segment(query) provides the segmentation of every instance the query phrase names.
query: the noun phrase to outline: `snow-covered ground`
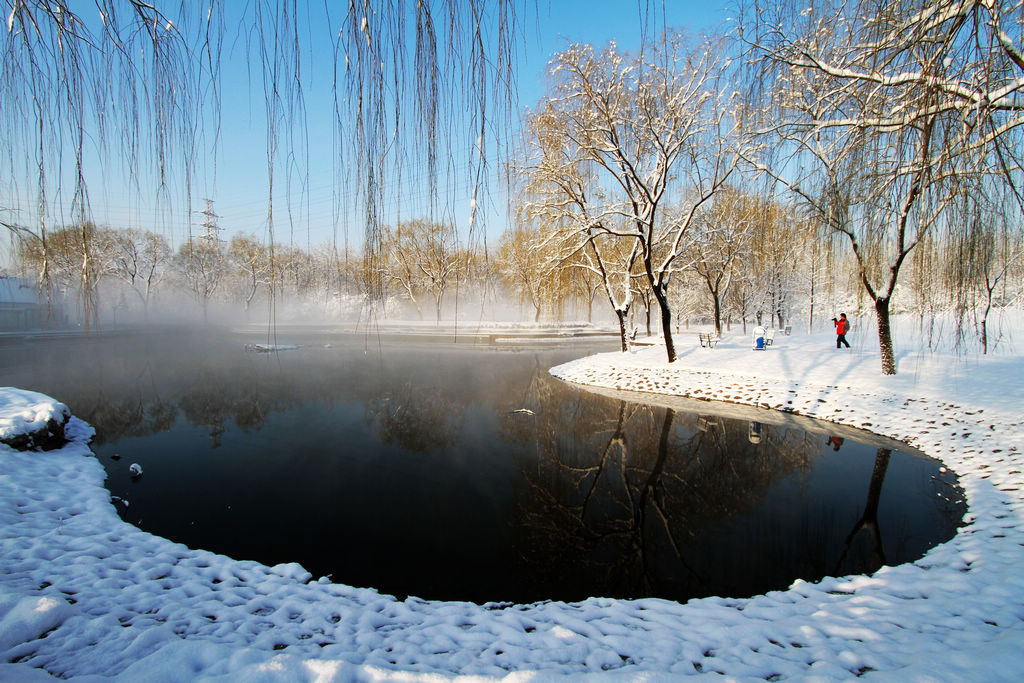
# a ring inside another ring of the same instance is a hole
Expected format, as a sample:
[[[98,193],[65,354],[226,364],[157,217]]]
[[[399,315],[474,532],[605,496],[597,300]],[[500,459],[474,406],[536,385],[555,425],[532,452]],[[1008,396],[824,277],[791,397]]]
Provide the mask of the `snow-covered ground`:
[[[679,337],[680,361],[668,366],[660,345],[582,359],[551,370],[566,381],[602,387],[700,399],[712,399],[795,412],[900,438],[941,460],[958,473],[968,501],[967,523],[952,539],[913,564],[884,568],[874,575],[832,578],[749,599],[709,598],[681,604],[660,600],[621,601],[595,598],[579,603],[511,605],[406,601],[313,578],[298,565],[268,567],[184,547],[121,522],[103,485],[104,470],[88,451],[89,426],[71,418],[72,442],[59,451],[21,453],[0,445],[0,680],[46,680],[51,675],[81,680],[433,680],[459,677],[543,680],[586,673],[605,678],[660,680],[707,673],[752,680],[865,678],[945,680],[1019,680],[1024,678],[1024,389],[1024,355],[1013,353],[963,359],[947,353],[900,353],[898,376],[882,377],[874,343],[855,330],[853,350],[836,351],[831,335],[779,337],[768,351],[752,351],[747,335],[734,334],[712,349],[699,348],[695,335]],[[0,392],[0,404],[27,409],[19,391]],[[13,409],[0,409],[0,426]]]

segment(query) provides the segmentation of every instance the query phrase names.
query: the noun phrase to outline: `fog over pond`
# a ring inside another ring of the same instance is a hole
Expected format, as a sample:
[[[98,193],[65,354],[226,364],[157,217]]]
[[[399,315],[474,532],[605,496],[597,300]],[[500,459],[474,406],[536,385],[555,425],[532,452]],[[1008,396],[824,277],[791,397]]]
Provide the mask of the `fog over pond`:
[[[566,385],[547,374],[551,365],[616,346],[615,339],[556,343],[462,343],[279,330],[275,342],[296,347],[274,353],[247,352],[246,345],[268,341],[267,334],[152,332],[76,339],[5,340],[0,382],[52,394],[97,429],[93,449],[108,470],[108,486],[124,519],[154,533],[197,547],[270,564],[297,561],[316,576],[403,596],[485,602],[655,596],[678,600],[707,595],[747,596],[828,575],[869,572],[883,565],[911,561],[952,535],[964,511],[953,475],[935,461],[878,444],[829,439],[829,432],[726,418],[713,411],[693,413],[600,395]],[[145,475],[132,479],[128,464],[140,463]]]

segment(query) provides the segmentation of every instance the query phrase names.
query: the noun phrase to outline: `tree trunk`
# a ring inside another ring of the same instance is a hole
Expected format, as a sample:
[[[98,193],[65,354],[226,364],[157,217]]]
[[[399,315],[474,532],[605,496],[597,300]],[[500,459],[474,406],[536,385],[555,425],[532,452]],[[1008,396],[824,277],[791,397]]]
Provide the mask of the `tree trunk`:
[[[813,331],[814,310],[815,304],[815,289],[814,285],[815,269],[812,261],[811,274],[809,306],[808,326],[807,330],[810,335]]]
[[[672,335],[671,324],[671,310],[667,298],[667,294],[662,287],[653,287],[654,295],[658,302],[660,308],[663,333],[666,349],[668,363],[676,362],[677,358]]]
[[[86,238],[84,231],[82,236],[83,246],[81,268],[81,289],[80,293],[82,301],[83,309],[84,327],[87,332],[91,330],[94,322],[98,323],[98,306],[96,302],[96,296],[94,283],[90,271],[91,266]]]
[[[721,318],[721,303],[717,292],[713,291],[711,292],[713,303],[714,323],[716,335],[720,337],[722,333]]]
[[[842,571],[842,565],[849,553],[853,541],[862,530],[866,530],[869,535],[872,547],[871,554],[871,570],[875,571],[886,563],[878,519],[878,510],[881,493],[892,451],[887,448],[878,448],[876,458],[871,477],[867,499],[863,516],[854,526],[844,544],[844,550],[834,570],[834,575],[840,575]]]
[[[878,334],[881,358],[881,368],[884,375],[896,375],[896,369],[891,332],[889,307],[890,301],[888,297],[880,297],[875,302],[875,306],[878,329]]]
[[[628,321],[629,309],[620,309],[616,308],[615,311],[619,326],[621,345],[621,350],[623,353],[628,352],[630,348],[629,344],[628,327]]]
[[[988,346],[987,319],[991,311],[993,294],[996,284],[989,283],[987,275],[986,277],[986,304],[982,318],[980,322],[980,339],[982,347],[982,354],[987,356]]]

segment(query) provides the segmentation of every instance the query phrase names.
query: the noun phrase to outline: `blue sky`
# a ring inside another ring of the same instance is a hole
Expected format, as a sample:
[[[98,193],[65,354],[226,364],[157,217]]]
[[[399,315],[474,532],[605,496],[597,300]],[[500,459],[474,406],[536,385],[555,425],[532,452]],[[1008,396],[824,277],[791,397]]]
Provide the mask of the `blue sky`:
[[[250,81],[244,60],[245,50],[237,36],[227,35],[225,41],[221,138],[215,150],[209,149],[194,160],[197,172],[188,209],[179,190],[171,208],[158,211],[146,186],[141,197],[133,197],[116,162],[94,163],[88,175],[92,217],[100,225],[158,230],[180,245],[200,208],[205,197],[212,198],[225,236],[244,231],[266,239],[268,208],[268,169],[263,92],[258,80]],[[303,67],[307,124],[294,149],[298,158],[293,163],[281,157],[275,169],[274,236],[277,243],[291,243],[306,248],[329,242],[360,244],[363,229],[359,211],[352,206],[352,197],[339,190],[330,94],[332,62],[328,52],[313,51],[306,55]],[[518,63],[518,94],[520,110],[533,107],[543,94],[547,59],[574,41],[602,46],[613,40],[626,50],[638,45],[641,33],[640,11],[636,0],[537,0],[537,16],[526,19],[525,44]],[[725,0],[704,2],[639,0],[656,12],[655,26],[659,29],[664,25],[694,33],[713,31],[725,21],[727,13]],[[464,230],[469,218],[470,195],[467,188],[451,188],[440,214]],[[496,191],[485,209],[487,240],[494,245],[505,226],[503,197]],[[417,196],[423,197],[421,174],[410,170],[410,180],[402,187],[402,218],[415,218]],[[0,189],[0,205],[28,207],[33,198],[13,197],[5,187]],[[31,225],[34,219],[26,210],[15,220]],[[398,197],[389,198],[389,213],[398,205]],[[456,166],[465,165],[456,158],[464,152],[453,150]],[[312,31],[323,31],[314,17]],[[492,175],[498,175],[498,164],[492,164]]]

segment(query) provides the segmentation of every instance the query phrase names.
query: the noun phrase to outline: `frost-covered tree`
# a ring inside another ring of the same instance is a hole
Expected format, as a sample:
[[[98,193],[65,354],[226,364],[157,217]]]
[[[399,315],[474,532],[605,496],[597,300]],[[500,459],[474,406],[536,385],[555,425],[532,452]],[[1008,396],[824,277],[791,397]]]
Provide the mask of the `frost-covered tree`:
[[[458,244],[456,230],[453,225],[421,219],[400,222],[396,227],[384,226],[381,246],[383,257],[380,264],[382,278],[387,285],[397,288],[401,296],[414,305],[421,319],[423,315],[418,296],[425,295],[433,299],[436,321],[440,323],[444,296],[466,272],[467,266],[467,254]]]
[[[690,253],[687,268],[693,272],[705,287],[712,304],[712,316],[716,334],[722,335],[722,307],[737,270],[747,265],[751,240],[761,207],[756,198],[742,193],[728,186],[716,196],[714,202],[703,210],[687,238],[687,248]]]
[[[184,285],[194,296],[202,311],[204,322],[208,320],[208,312],[210,300],[219,289],[227,273],[227,251],[224,243],[214,239],[204,239],[199,237],[190,240],[181,246],[174,258],[172,264]]]
[[[772,198],[758,197],[754,201],[750,254],[746,267],[750,269],[757,284],[763,293],[763,301],[759,302],[768,315],[768,324],[776,324],[780,329],[789,324],[791,312],[802,292],[802,280],[810,275],[803,272],[814,267],[807,262],[807,242],[816,239],[807,222],[799,211]]]
[[[692,45],[683,37],[673,33],[631,55],[620,52],[614,44],[599,52],[587,45],[574,45],[551,59],[549,91],[537,110],[554,121],[543,133],[553,138],[544,144],[567,149],[566,158],[597,178],[586,194],[586,216],[570,197],[560,198],[555,190],[544,200],[554,214],[565,204],[570,227],[590,240],[600,234],[636,243],[644,274],[659,305],[668,361],[675,361],[669,286],[686,233],[701,205],[721,189],[738,166],[741,124],[736,90],[726,81],[727,62],[720,58],[720,47],[712,44]]]
[[[380,247],[380,258],[378,266],[386,291],[397,290],[397,295],[412,304],[421,320],[424,316],[418,297],[422,291],[421,274],[417,266],[418,256],[409,223],[400,223],[395,227],[383,226]]]
[[[131,228],[122,230],[110,230],[107,242],[110,251],[109,258],[111,274],[126,282],[142,303],[144,313],[148,316],[149,306],[156,287],[163,277],[171,256],[171,249],[164,237],[156,232]]]
[[[63,227],[49,231],[45,238],[31,234],[22,234],[17,243],[17,258],[22,269],[31,269],[38,273],[46,273],[46,287],[69,300],[75,300],[79,321],[87,329],[99,323],[100,282],[110,271],[111,247],[111,231],[87,221],[80,224]]]
[[[552,251],[557,261],[551,267],[585,274],[598,279],[618,322],[622,352],[629,350],[629,318],[635,292],[634,271],[642,253],[640,240],[620,238],[622,218],[606,200],[609,192],[600,185],[601,177],[583,145],[565,144],[575,136],[570,121],[550,101],[526,119],[526,150],[515,167],[524,185],[520,210],[524,219],[541,227],[537,245]]]
[[[107,163],[120,161],[143,202],[190,202],[199,160],[214,157],[220,125],[224,37],[234,42],[233,58],[245,59],[257,100],[262,95],[267,133],[265,143],[268,180],[266,240],[272,259],[277,259],[274,195],[283,182],[276,169],[287,166],[286,186],[303,179],[308,154],[305,97],[315,67],[317,84],[328,83],[333,97],[336,150],[337,212],[361,212],[366,256],[372,267],[362,269],[363,287],[372,299],[380,295],[378,263],[384,198],[400,196],[403,177],[425,177],[427,193],[437,195],[445,156],[465,153],[466,174],[444,185],[470,188],[483,202],[490,155],[512,127],[514,73],[521,35],[532,7],[529,2],[473,0],[354,0],[341,4],[270,0],[241,3],[183,0],[154,3],[131,0],[95,0],[91,4],[58,0],[5,0],[0,38],[0,116],[5,122],[0,151],[11,169],[27,168],[35,176],[15,189],[36,195],[33,222],[5,218],[1,225],[22,236],[33,235],[43,247],[39,286],[48,290],[48,232],[53,229],[55,200],[60,197],[78,225],[90,220],[89,184]]]
[[[947,221],[957,229],[949,229],[936,260],[942,271],[937,277],[946,284],[958,323],[958,343],[964,342],[969,330],[975,332],[982,353],[986,354],[998,343],[999,336],[993,334],[990,318],[994,305],[1007,306],[1020,291],[1021,280],[1014,281],[1014,275],[1024,261],[1024,226],[1018,205],[1006,201],[1006,197],[990,184],[967,187],[955,203]]]
[[[238,281],[238,291],[244,305],[244,309],[247,313],[261,286],[267,289],[272,283],[273,271],[269,251],[255,235],[247,235],[239,234],[232,237],[228,250],[228,260]]]
[[[441,320],[443,299],[447,291],[452,288],[462,271],[466,261],[466,256],[459,247],[455,225],[419,220],[409,223],[409,231],[414,241],[414,249],[418,255],[416,266],[419,272],[424,289],[433,298],[437,323]]]
[[[741,20],[741,35],[763,67],[754,83],[773,95],[778,109],[777,124],[766,129],[775,141],[780,157],[760,167],[805,200],[815,218],[844,239],[856,260],[860,284],[875,308],[883,374],[896,373],[889,311],[902,268],[913,251],[941,224],[963,181],[984,176],[999,176],[1021,199],[1019,131],[1024,120],[1024,53],[1021,49],[1020,3],[905,0],[880,2],[856,1],[807,5],[799,2],[754,0],[745,4],[747,20]]]
[[[538,230],[528,225],[514,225],[502,234],[496,258],[496,268],[502,279],[506,288],[517,296],[521,304],[528,303],[533,309],[535,322],[539,321],[545,306],[551,300],[553,258],[546,251],[547,241],[540,235]]]

